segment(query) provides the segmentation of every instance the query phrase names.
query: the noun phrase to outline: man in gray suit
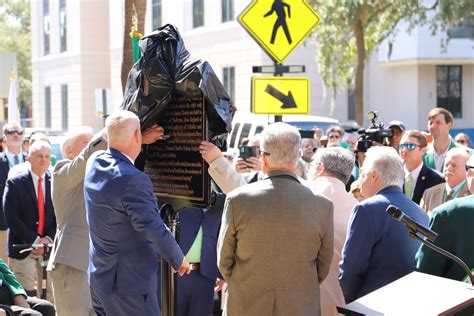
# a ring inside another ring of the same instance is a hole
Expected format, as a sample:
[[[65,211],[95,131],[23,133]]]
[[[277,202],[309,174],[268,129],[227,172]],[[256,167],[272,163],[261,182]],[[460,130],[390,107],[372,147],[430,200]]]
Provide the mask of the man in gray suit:
[[[297,129],[285,123],[276,123],[266,127],[261,136],[260,157],[266,178],[257,182],[240,187],[228,194],[226,202],[218,244],[218,263],[220,271],[228,284],[228,298],[224,311],[228,315],[320,315],[320,284],[328,274],[333,252],[333,203],[328,199],[314,193],[307,187],[299,182],[295,174],[295,170],[300,154],[300,136]]]
[[[59,316],[74,316],[95,315],[92,307],[87,276],[87,271],[89,263],[89,230],[87,225],[83,189],[85,169],[87,160],[95,151],[107,149],[107,142],[102,136],[102,132],[93,137],[92,129],[84,127],[67,134],[62,146],[62,152],[65,159],[58,162],[55,166],[52,179],[52,196],[58,228],[47,269],[51,272],[51,276],[57,312]],[[155,125],[143,132],[143,143],[147,144],[152,143],[163,136],[163,129]]]

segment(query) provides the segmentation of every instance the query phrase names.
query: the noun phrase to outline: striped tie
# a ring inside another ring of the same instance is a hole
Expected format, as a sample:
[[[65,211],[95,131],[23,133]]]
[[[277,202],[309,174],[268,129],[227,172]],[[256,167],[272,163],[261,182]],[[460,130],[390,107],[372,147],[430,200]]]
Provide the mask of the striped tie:
[[[41,177],[39,177],[38,180],[38,219],[39,217],[38,223],[38,227],[37,231],[39,236],[43,238],[44,228],[45,215],[44,206],[44,196],[43,192],[42,183],[43,182]]]
[[[18,155],[14,155],[14,160],[13,158],[14,162],[14,166],[15,165],[19,164],[19,159]]]

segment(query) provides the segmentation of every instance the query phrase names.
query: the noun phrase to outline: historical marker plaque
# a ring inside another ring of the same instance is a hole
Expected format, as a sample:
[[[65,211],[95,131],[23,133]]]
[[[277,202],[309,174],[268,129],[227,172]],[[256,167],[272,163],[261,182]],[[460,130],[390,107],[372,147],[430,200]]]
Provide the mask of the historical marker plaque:
[[[207,138],[207,124],[203,97],[193,98],[177,95],[167,106],[159,123],[165,129],[165,135],[170,136],[166,140],[150,145],[148,149],[145,170],[152,180],[154,191],[161,205],[168,201],[176,209],[189,206],[198,206],[203,207],[208,204],[210,181],[207,171],[207,166],[199,152],[199,143]]]

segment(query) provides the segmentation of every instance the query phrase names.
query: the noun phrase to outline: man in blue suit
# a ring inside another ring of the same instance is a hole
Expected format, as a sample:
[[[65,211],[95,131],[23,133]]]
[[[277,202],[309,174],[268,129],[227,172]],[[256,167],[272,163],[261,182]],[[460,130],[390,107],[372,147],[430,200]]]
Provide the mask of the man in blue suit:
[[[401,188],[404,179],[403,164],[401,159],[392,147],[372,147],[367,151],[361,174],[361,194],[369,198],[355,205],[349,221],[346,241],[343,250],[339,280],[347,304],[414,271],[414,265],[415,255],[420,245],[418,241],[410,238],[404,225],[386,214],[386,210],[389,205],[394,205],[423,226],[428,224],[428,217],[424,210],[403,194]]]
[[[217,264],[217,240],[220,228],[223,209],[225,199],[225,195],[221,193],[214,193],[215,201],[213,205],[209,208],[204,209],[198,208],[184,208],[180,210],[179,215],[180,225],[179,244],[193,268],[191,273],[178,279],[177,284],[177,315],[182,316],[189,316],[212,315],[214,300],[214,287],[219,276]]]
[[[29,169],[18,174],[7,181],[3,199],[3,206],[9,230],[8,237],[8,247],[7,254],[10,259],[9,265],[29,295],[35,295],[35,287],[40,290],[41,286],[39,282],[42,278],[43,248],[35,249],[30,252],[20,253],[18,248],[13,248],[13,244],[25,244],[34,243],[47,244],[52,243],[56,232],[56,222],[54,210],[51,198],[51,190],[50,175],[48,169],[50,165],[50,145],[44,141],[37,141],[30,148],[29,157],[30,165]],[[48,293],[48,298],[52,298],[51,293]]]
[[[160,218],[150,179],[132,164],[141,151],[142,137],[138,117],[130,111],[117,111],[106,119],[106,136],[108,140],[108,149],[91,157],[86,166],[84,193],[91,242],[89,254],[89,282],[93,307],[97,315],[160,315],[157,294],[157,275],[159,254],[181,275],[190,272],[190,266],[169,230]]]

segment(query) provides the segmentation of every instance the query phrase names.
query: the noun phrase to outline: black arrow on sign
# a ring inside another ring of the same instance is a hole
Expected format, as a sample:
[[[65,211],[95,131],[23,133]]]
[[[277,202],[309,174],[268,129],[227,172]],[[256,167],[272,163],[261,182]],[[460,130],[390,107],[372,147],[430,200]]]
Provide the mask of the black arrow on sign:
[[[297,104],[296,104],[292,94],[289,90],[287,95],[286,95],[271,85],[269,83],[264,91],[266,92],[278,100],[283,103],[281,107],[283,109],[297,108]]]

